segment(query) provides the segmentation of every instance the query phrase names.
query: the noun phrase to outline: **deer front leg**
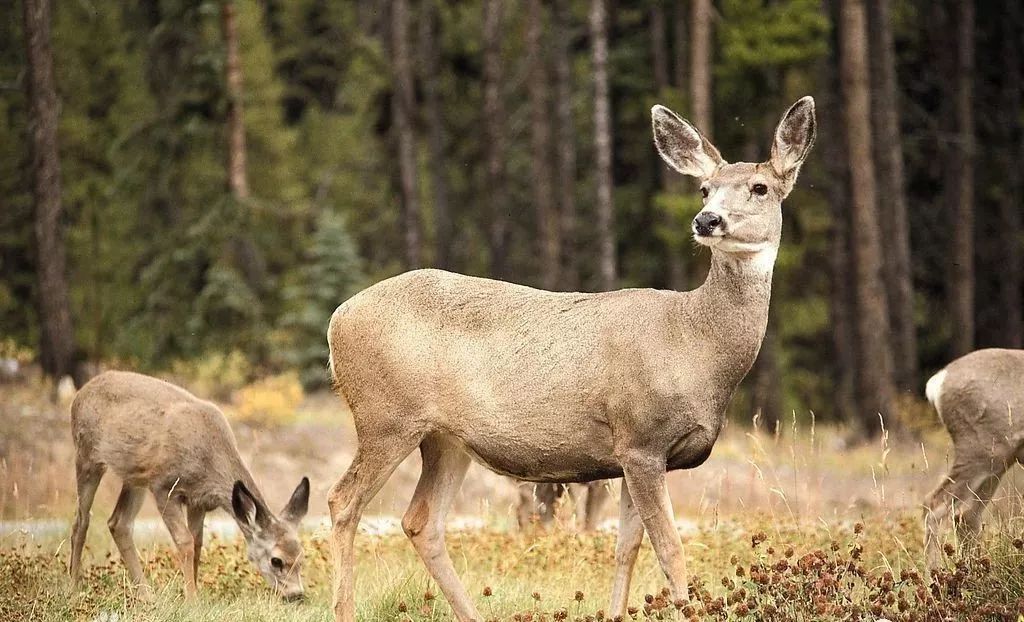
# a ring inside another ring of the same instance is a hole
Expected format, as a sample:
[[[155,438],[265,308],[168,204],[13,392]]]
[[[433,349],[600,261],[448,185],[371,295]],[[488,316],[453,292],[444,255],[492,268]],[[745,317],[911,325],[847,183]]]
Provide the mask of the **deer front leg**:
[[[668,581],[674,599],[688,599],[686,577],[687,573],[685,557],[680,536],[675,524],[672,507],[665,483],[666,469],[664,458],[633,454],[623,461],[624,482],[649,537],[663,571]]]
[[[196,591],[194,557],[195,553],[193,536],[188,527],[182,503],[176,499],[169,496],[169,491],[153,490],[157,503],[159,511],[177,549],[180,564],[185,580],[185,590],[186,598],[191,599],[195,597]]]
[[[204,522],[206,511],[197,507],[189,506],[187,514],[187,519],[188,527],[193,539],[193,575],[196,582],[199,582],[199,567],[204,536]]]
[[[616,546],[615,560],[616,566],[611,601],[610,611],[613,617],[621,616],[625,618],[627,611],[629,591],[632,574],[644,534],[644,527],[639,514],[629,492],[628,486],[623,479],[621,490],[619,531]]]

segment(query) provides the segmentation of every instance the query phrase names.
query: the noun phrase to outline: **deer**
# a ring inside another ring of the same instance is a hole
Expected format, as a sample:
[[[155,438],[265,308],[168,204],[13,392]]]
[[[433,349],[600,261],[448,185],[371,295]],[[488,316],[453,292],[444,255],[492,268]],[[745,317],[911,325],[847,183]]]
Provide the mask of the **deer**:
[[[722,428],[728,403],[757,356],[767,325],[773,267],[782,234],[782,201],[789,195],[815,138],[814,100],[804,96],[785,112],[775,132],[769,160],[761,163],[727,163],[702,131],[660,104],[652,109],[654,142],[663,160],[677,172],[699,178],[703,206],[691,225],[696,242],[711,249],[707,280],[693,291],[630,289],[593,293],[543,291],[516,284],[431,269],[413,270],[382,281],[352,296],[334,311],[328,326],[329,368],[335,391],[353,415],[358,447],[348,470],[328,491],[333,559],[333,613],[336,621],[354,622],[353,576],[354,538],[362,511],[405,457],[418,447],[423,469],[401,526],[459,621],[482,620],[458,576],[445,546],[445,517],[472,461],[517,480],[539,483],[571,483],[623,477],[610,615],[625,615],[632,571],[646,531],[675,599],[687,599],[686,562],[666,483],[666,472],[697,467],[708,458]]]
[[[528,529],[536,519],[543,528],[549,528],[554,521],[559,500],[567,493],[575,505],[575,513],[582,522],[582,532],[591,533],[597,530],[602,510],[609,496],[608,482],[603,480],[581,484],[537,484],[521,483],[518,487],[519,498],[516,513],[517,522],[520,529]]]
[[[1024,350],[1008,349],[981,349],[954,360],[927,381],[925,393],[949,433],[953,443],[954,462],[940,483],[925,499],[925,553],[928,570],[939,568],[942,561],[941,545],[952,525],[955,536],[968,552],[972,549],[980,536],[984,511],[992,499],[1004,474],[1014,464],[1024,460]]]
[[[234,436],[225,415],[215,404],[200,399],[180,387],[152,377],[129,372],[107,371],[90,380],[77,393],[71,405],[71,426],[75,450],[78,505],[71,535],[70,575],[75,589],[79,586],[82,553],[90,521],[90,512],[99,483],[109,468],[123,481],[121,491],[107,525],[131,580],[141,598],[152,598],[133,539],[133,523],[149,490],[175,545],[188,599],[195,598],[206,513],[219,508],[228,512],[234,519],[246,543],[249,560],[279,596],[287,600],[300,600],[304,593],[301,575],[303,551],[297,530],[308,509],[310,483],[304,476],[279,516],[271,512],[238,451]]]

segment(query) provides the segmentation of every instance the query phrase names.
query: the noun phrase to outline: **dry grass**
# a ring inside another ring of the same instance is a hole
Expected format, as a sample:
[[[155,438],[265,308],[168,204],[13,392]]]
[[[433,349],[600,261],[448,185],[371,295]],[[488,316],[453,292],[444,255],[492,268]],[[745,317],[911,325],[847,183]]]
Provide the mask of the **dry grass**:
[[[752,431],[747,426],[728,425],[710,460],[698,469],[670,474],[670,482],[693,576],[690,603],[677,607],[661,594],[663,577],[647,544],[638,563],[631,602],[637,619],[760,620],[1017,620],[1024,595],[1024,554],[1019,549],[1021,495],[1018,475],[1005,478],[978,557],[966,562],[949,556],[949,571],[927,585],[922,574],[920,503],[948,465],[949,442],[941,431],[924,430],[916,440],[893,438],[879,444],[848,446],[843,430],[815,425],[809,415],[784,423],[776,434]],[[298,606],[276,601],[251,569],[237,540],[214,539],[207,548],[201,570],[203,596],[195,603],[183,602],[180,578],[163,534],[139,544],[158,595],[154,603],[134,602],[102,519],[113,505],[118,483],[108,475],[94,508],[84,591],[71,595],[64,571],[67,553],[63,536],[4,531],[4,520],[71,519],[75,494],[66,405],[51,406],[38,385],[0,386],[0,620],[329,620],[329,552],[323,529],[309,533],[305,576],[311,599]],[[614,533],[581,536],[565,529],[533,534],[510,533],[516,493],[508,481],[474,466],[453,513],[481,518],[488,528],[449,534],[450,553],[484,617],[505,620],[599,620],[607,604],[614,561]],[[236,426],[240,446],[270,501],[282,503],[303,473],[313,480],[312,515],[325,515],[325,492],[346,467],[355,447],[350,421],[330,395],[308,396],[292,426],[273,430]],[[403,535],[358,536],[357,603],[360,620],[448,620],[451,613]],[[369,509],[369,515],[401,516],[419,472],[418,456],[411,456]],[[563,523],[571,523],[571,511],[564,511]]]

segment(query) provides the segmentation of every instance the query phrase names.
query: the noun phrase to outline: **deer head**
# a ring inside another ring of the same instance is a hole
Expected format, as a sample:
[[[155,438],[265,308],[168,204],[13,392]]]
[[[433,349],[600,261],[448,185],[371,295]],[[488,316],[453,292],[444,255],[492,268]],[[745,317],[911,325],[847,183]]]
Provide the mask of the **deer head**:
[[[676,171],[699,178],[703,207],[694,219],[692,227],[696,241],[711,248],[714,254],[723,253],[738,259],[756,258],[765,260],[769,266],[773,264],[780,240],[782,224],[781,203],[792,190],[801,166],[810,150],[815,138],[814,100],[808,96],[794,103],[782,118],[776,130],[769,161],[761,163],[727,163],[716,148],[697,128],[660,104],[652,109],[655,143],[662,158]]]
[[[270,512],[263,502],[252,494],[242,481],[235,481],[232,493],[232,510],[247,544],[248,557],[270,586],[282,597],[288,600],[295,600],[303,597],[304,591],[301,578],[302,548],[297,532],[298,524],[307,513],[310,487],[308,478],[304,477],[293,493],[279,517]]]

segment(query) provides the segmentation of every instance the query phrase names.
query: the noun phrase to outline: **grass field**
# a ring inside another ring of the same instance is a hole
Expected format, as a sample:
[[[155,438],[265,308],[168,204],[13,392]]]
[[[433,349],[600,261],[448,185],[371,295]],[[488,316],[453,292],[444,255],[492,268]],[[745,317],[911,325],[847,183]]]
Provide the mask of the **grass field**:
[[[928,431],[874,445],[849,446],[841,429],[817,426],[804,416],[771,435],[738,425],[729,425],[709,462],[694,471],[672,474],[670,482],[691,571],[691,601],[674,603],[662,595],[663,577],[646,542],[635,572],[630,603],[634,619],[699,620],[1016,620],[1024,610],[1024,560],[1019,477],[1008,477],[988,518],[985,539],[976,556],[964,560],[954,551],[932,585],[923,576],[920,499],[938,480],[948,460],[948,444],[942,432]],[[66,524],[73,514],[72,456],[64,406],[49,404],[32,385],[0,387],[0,620],[171,621],[200,620],[330,621],[330,549],[323,521],[325,491],[343,471],[354,447],[349,421],[329,396],[313,396],[303,404],[296,424],[271,430],[236,429],[241,448],[271,503],[282,503],[302,473],[314,480],[311,515],[322,517],[319,525],[305,529],[307,601],[288,605],[275,599],[247,562],[241,541],[229,535],[209,538],[201,568],[201,597],[187,603],[168,539],[160,529],[138,540],[157,597],[149,602],[135,601],[104,524],[118,484],[109,476],[94,508],[82,591],[72,594],[66,575]],[[516,486],[475,466],[454,509],[464,526],[449,533],[450,554],[484,617],[501,620],[605,620],[614,563],[614,527],[593,535],[574,534],[570,508],[564,508],[560,528],[521,533],[510,528]],[[450,620],[450,610],[402,534],[368,529],[357,537],[357,609],[360,620]],[[401,516],[418,474],[418,458],[411,457],[369,510],[368,520]]]

